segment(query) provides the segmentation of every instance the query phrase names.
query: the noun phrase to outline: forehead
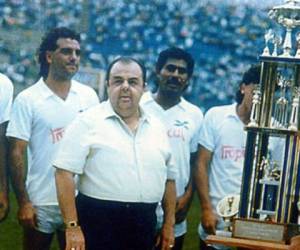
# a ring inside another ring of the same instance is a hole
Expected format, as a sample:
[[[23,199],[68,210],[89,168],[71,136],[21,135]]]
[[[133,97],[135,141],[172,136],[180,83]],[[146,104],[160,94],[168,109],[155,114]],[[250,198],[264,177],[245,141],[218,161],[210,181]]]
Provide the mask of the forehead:
[[[123,63],[125,62],[118,61],[120,62],[116,62],[111,68],[109,77],[111,78],[115,77],[130,78],[141,78],[142,80],[142,70],[139,65],[135,62]]]
[[[57,41],[57,47],[60,48],[67,48],[80,49],[80,45],[78,41],[74,39],[68,38],[59,38]]]
[[[182,67],[187,68],[187,63],[186,61],[182,59],[168,58],[165,64],[165,66],[170,64]]]

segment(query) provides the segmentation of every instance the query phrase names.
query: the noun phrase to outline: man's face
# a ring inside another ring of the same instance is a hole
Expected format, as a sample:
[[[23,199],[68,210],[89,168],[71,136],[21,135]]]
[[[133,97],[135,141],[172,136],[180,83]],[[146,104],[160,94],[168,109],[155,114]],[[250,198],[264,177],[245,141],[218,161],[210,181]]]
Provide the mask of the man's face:
[[[49,74],[51,74],[54,79],[64,80],[68,80],[72,78],[76,73],[78,71],[80,59],[80,45],[77,40],[73,40],[69,38],[61,38],[57,40],[57,49],[54,51],[47,51],[47,58],[49,65]]]
[[[247,108],[248,112],[251,112],[252,104],[253,92],[255,88],[256,84],[250,83],[252,84],[247,84],[249,85],[242,84],[240,88],[242,93],[244,94],[244,95],[243,99],[242,104]]]
[[[144,83],[143,79],[142,70],[138,64],[134,62],[126,63],[120,62],[115,63],[111,69],[108,82],[108,94],[109,98],[114,110],[122,117],[127,116],[137,111],[139,104],[140,99],[144,91]]]
[[[188,80],[187,65],[186,61],[179,59],[169,58],[166,62],[162,69],[158,73],[158,77],[159,91],[171,96],[181,96],[183,92],[188,84]]]

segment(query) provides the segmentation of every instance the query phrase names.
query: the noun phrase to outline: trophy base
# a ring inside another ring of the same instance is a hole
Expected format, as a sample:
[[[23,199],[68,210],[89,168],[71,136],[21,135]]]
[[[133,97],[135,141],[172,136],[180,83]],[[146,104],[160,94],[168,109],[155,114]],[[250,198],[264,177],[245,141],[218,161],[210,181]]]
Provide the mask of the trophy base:
[[[259,241],[270,242],[281,244],[289,243],[291,238],[296,235],[300,234],[300,229],[299,225],[290,223],[288,224],[276,223],[268,221],[264,221],[253,219],[243,219],[237,218],[239,219],[234,219],[233,226],[233,230],[232,234],[234,238],[246,239]]]
[[[288,245],[278,243],[274,243],[261,241],[245,239],[232,238],[228,237],[224,237],[213,235],[209,235],[206,240],[205,242],[208,244],[212,244],[221,245],[232,247],[237,247],[249,249],[258,250],[286,250],[288,249]]]

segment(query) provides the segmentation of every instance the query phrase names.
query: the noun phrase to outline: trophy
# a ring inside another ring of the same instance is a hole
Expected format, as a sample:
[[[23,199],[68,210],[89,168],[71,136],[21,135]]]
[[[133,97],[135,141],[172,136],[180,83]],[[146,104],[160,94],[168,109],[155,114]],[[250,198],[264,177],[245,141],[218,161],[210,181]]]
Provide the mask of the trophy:
[[[218,229],[216,233],[217,235],[226,236],[231,236],[232,228],[232,224],[233,218],[237,215],[239,206],[240,195],[229,195],[225,197],[220,201],[219,201],[216,208],[217,212],[218,215],[223,218],[225,227],[223,231],[219,230]]]
[[[232,231],[232,236],[225,239],[212,236],[207,242],[235,246],[249,247],[253,249],[285,249],[285,244],[289,244],[291,238],[295,235],[300,234],[300,180],[300,120],[299,114],[300,96],[300,34],[295,35],[294,29],[300,26],[300,0],[286,0],[284,4],[274,7],[269,13],[270,18],[275,20],[286,32],[283,40],[270,29],[265,36],[265,48],[259,58],[261,65],[260,83],[253,93],[252,106],[250,122],[245,128],[247,132],[242,182],[238,214],[230,217],[226,216],[226,211],[232,210],[232,201],[226,196],[222,201],[218,213],[227,221],[233,221],[230,225],[226,227],[226,231]],[[269,47],[270,43],[274,44],[272,54]],[[280,150],[276,152],[276,144]],[[293,47],[293,41],[297,42]]]
[[[270,54],[269,43],[273,41],[274,39],[274,33],[272,29],[269,29],[264,36],[265,42],[265,47],[263,53],[264,56],[270,56]]]
[[[281,92],[280,99],[279,97],[275,104],[275,110],[274,114],[272,127],[275,128],[285,128],[287,124],[288,108],[288,101],[286,97],[286,89],[291,86],[291,81],[286,79],[281,75],[279,75],[278,78],[278,85],[280,88]]]
[[[247,125],[253,127],[257,127],[258,125],[258,114],[260,107],[260,95],[261,95],[259,87],[256,87],[253,91],[252,106],[250,118],[250,123]]]
[[[292,110],[291,112],[289,125],[288,129],[290,130],[297,131],[299,126],[298,119],[299,121],[299,109],[300,95],[300,91],[299,87],[295,87],[294,90],[294,97],[292,103]]]

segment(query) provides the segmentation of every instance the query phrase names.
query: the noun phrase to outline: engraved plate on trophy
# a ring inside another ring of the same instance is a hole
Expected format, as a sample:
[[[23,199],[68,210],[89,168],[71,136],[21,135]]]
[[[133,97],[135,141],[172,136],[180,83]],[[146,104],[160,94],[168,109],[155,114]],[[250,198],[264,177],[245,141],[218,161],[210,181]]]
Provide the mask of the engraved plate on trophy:
[[[251,220],[235,219],[234,222],[233,233],[233,237],[240,238],[258,240],[270,241],[271,242],[285,243],[286,233],[286,225],[282,224],[268,223],[255,220]]]

